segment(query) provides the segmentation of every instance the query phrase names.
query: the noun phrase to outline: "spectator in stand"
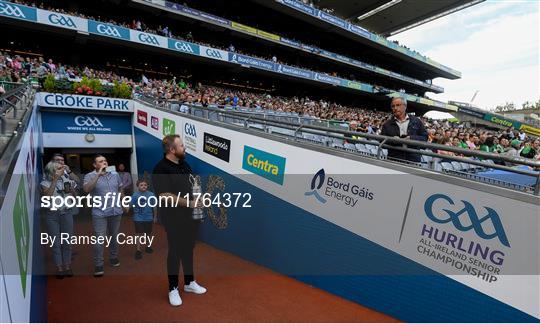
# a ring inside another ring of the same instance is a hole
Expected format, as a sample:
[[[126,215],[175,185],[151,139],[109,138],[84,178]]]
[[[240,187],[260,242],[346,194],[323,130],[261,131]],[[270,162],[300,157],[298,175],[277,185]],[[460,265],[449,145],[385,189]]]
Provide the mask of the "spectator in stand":
[[[387,122],[385,122],[382,128],[382,135],[420,141],[427,141],[427,137],[428,135],[423,123],[419,118],[406,113],[407,103],[405,98],[398,97],[391,100],[391,107],[393,115]],[[417,153],[412,153],[394,149],[388,149],[388,157],[393,159],[404,160],[412,162],[421,162],[421,156]]]
[[[536,155],[540,153],[540,140],[538,139],[537,139],[531,142],[531,141],[526,142],[525,145],[521,151],[520,154],[521,157],[532,159],[535,158]]]

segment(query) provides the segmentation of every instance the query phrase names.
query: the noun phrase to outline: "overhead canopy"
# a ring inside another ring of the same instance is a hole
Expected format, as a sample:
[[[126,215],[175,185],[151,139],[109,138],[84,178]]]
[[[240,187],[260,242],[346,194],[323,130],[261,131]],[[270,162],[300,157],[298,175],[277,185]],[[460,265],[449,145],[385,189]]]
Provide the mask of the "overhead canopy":
[[[335,15],[349,20],[369,30],[385,36],[389,36],[393,34],[416,26],[463,9],[484,1],[486,0],[320,0],[316,1],[317,7],[333,9]],[[356,20],[358,16],[362,19]]]

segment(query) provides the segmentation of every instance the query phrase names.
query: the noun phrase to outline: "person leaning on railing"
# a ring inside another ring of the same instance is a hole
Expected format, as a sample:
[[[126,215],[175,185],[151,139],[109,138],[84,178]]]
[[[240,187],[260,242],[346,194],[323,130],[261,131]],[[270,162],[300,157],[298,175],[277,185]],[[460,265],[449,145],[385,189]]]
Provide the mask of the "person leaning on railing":
[[[73,235],[73,214],[76,209],[67,207],[64,203],[55,210],[49,209],[45,209],[45,218],[49,235],[54,238],[52,249],[53,260],[57,269],[56,277],[61,279],[65,276],[70,277],[74,275],[71,269],[71,245],[60,241],[61,234]],[[63,176],[65,172],[65,166],[60,163],[51,161],[45,166],[44,173],[44,180],[40,183],[41,187],[41,192],[43,196],[66,198],[68,196],[76,196],[77,183],[69,178]]]

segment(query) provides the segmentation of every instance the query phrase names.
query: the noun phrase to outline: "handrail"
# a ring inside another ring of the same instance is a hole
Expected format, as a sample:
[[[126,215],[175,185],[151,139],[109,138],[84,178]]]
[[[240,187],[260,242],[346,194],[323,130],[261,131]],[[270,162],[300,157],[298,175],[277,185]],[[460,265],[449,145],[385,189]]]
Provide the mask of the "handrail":
[[[19,153],[21,141],[23,137],[25,128],[31,115],[31,111],[23,115],[16,128],[5,147],[1,152],[0,157],[0,181],[0,208],[1,208],[13,170],[16,159]],[[15,93],[22,93],[25,106],[33,103],[32,97],[33,89],[30,83],[25,83],[20,86]],[[14,111],[18,110],[15,106]],[[5,95],[0,98],[3,99]],[[29,111],[26,108],[25,111]]]

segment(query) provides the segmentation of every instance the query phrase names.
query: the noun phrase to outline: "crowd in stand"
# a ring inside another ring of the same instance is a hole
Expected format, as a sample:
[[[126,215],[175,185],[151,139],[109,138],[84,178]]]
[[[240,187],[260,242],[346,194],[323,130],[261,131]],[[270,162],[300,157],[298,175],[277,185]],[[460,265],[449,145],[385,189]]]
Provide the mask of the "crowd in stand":
[[[105,18],[106,17],[87,15],[80,12],[65,10],[67,9],[46,6],[41,2],[27,0],[29,1],[13,0],[14,3],[33,6],[38,8],[83,18],[121,26],[145,32],[187,41],[206,46],[220,49],[262,59],[276,63],[281,63],[320,73],[325,73],[334,77],[340,77],[354,81],[358,81],[354,74],[343,75],[335,71],[324,71],[313,67],[315,66],[303,64],[297,60],[293,62],[289,62],[286,58],[277,56],[274,54],[267,54],[255,53],[252,51],[247,52],[230,43],[226,46],[220,45],[216,42],[209,43],[194,37],[192,31],[183,31],[182,34],[173,31],[170,27],[163,25],[152,26],[139,19],[135,19],[123,21]],[[376,89],[383,89],[385,88],[374,84]],[[424,98],[430,98],[426,96]]]
[[[200,83],[192,85],[182,79],[178,80],[174,77],[169,79],[150,79],[143,76],[139,82],[112,72],[84,67],[75,67],[56,62],[51,59],[46,60],[42,57],[25,57],[0,52],[0,81],[23,82],[32,77],[43,78],[51,72],[57,78],[67,78],[76,79],[84,76],[100,79],[104,82],[123,81],[129,84],[137,95],[153,98],[157,102],[175,103],[180,111],[186,111],[188,105],[221,108],[226,106],[236,108],[240,107],[281,112],[294,113],[299,116],[325,120],[334,120],[348,123],[351,130],[371,134],[380,134],[382,124],[392,115],[388,112],[349,106],[321,99],[311,99],[307,97],[284,97],[260,91],[258,92],[206,85]],[[540,141],[532,139],[522,132],[510,128],[504,131],[491,131],[480,128],[468,128],[463,124],[422,118],[428,132],[428,142],[486,152],[531,158],[540,158]],[[452,152],[439,150],[440,154],[457,155]]]

